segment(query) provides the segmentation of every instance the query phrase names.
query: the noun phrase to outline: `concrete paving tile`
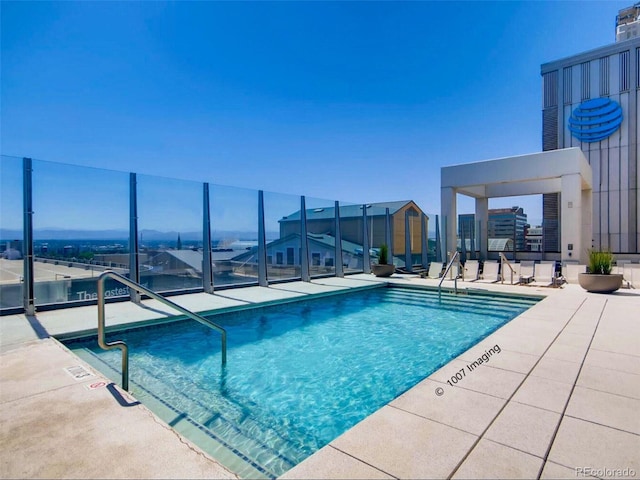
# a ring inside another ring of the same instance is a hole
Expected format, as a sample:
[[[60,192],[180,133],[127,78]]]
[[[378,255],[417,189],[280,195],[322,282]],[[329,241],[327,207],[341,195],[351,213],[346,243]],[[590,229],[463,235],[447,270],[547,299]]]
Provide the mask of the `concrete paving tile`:
[[[545,454],[560,419],[560,414],[514,402],[510,402],[504,409],[488,430],[484,437],[488,439],[537,456],[543,458]]]
[[[469,363],[458,360],[454,360],[430,376],[429,379],[447,384],[447,388],[463,388],[505,399],[510,397],[525,377],[525,375],[515,372],[494,368],[487,364],[483,364],[475,368],[470,372],[467,366]],[[463,378],[456,383],[452,382],[453,386],[446,383],[456,376],[461,370],[465,372]]]
[[[76,384],[6,403],[0,411],[0,462],[3,476],[13,478],[235,478],[232,474],[159,421],[142,405],[132,405],[131,398],[119,391],[124,403],[131,406],[121,406],[108,388],[89,390],[82,384]]]
[[[618,395],[634,398],[640,400],[640,375],[613,370],[591,365],[584,365],[580,373],[580,377],[578,378],[577,385]]]
[[[63,369],[70,367],[76,367],[84,364],[76,357],[71,355],[52,339],[46,339],[33,342],[18,349],[11,350],[0,355],[0,372],[2,380],[2,387],[0,391],[0,402],[3,403],[18,399],[27,397],[54,389],[88,380],[95,380],[96,378],[91,369],[86,368],[86,372],[90,373],[85,380],[76,380]]]
[[[377,469],[370,466],[338,450],[329,444],[310,457],[278,478],[283,479],[334,479],[338,480],[345,479],[389,479],[394,478]]]
[[[543,463],[542,459],[514,449],[483,439],[475,447],[456,472],[452,478],[457,479],[527,479],[536,478]]]
[[[623,354],[604,351],[591,348],[585,360],[585,365],[591,365],[613,370],[640,375],[640,356]]]
[[[554,342],[554,345],[565,345],[583,349],[586,351],[593,336],[589,334],[568,333],[563,330]]]
[[[640,333],[634,332],[627,328],[613,327],[603,327],[598,329],[592,343],[591,348],[617,353],[629,355],[637,355],[640,350]],[[621,331],[625,332],[624,335],[620,335]]]
[[[553,337],[547,338],[540,338],[536,336],[531,337],[530,335],[519,335],[515,336],[501,331],[497,331],[492,338],[501,348],[503,350],[526,354],[528,355],[541,356],[552,342]]]
[[[566,415],[590,421],[640,435],[640,400],[607,393],[578,386],[576,386],[573,393],[566,412]]]
[[[544,378],[529,376],[515,394],[512,400],[524,404],[548,410],[559,413],[562,413],[571,392],[572,385]]]
[[[492,354],[489,358],[489,364],[493,367],[511,371],[519,373],[528,374],[531,370],[538,359],[538,356],[505,350],[500,348],[500,354]],[[494,348],[497,343],[486,340],[491,340],[491,336],[487,339],[463,353],[457,358],[468,363],[475,361],[490,349]]]
[[[587,349],[587,345],[580,347],[569,345],[554,343],[545,354],[545,357],[557,359],[581,364],[583,362]]]
[[[391,402],[392,406],[447,425],[452,426],[476,435],[480,435],[495,417],[504,404],[506,400],[460,388],[454,388],[447,385],[443,387],[441,383],[432,381],[427,379]],[[441,388],[445,391],[441,397],[435,394],[436,388]]]
[[[10,315],[2,317],[0,324],[0,346],[2,352],[6,351],[8,346],[33,341],[48,336],[48,332],[36,323],[31,324],[25,315]]]
[[[557,359],[544,356],[535,367],[531,373],[531,375],[573,385],[575,383],[581,364]]]
[[[593,423],[565,416],[562,421],[549,455],[548,460],[570,468],[577,468],[608,469],[627,468],[635,470],[636,476],[640,470],[640,436],[632,434]],[[606,478],[610,475],[602,475]]]
[[[592,476],[577,474],[576,467],[570,468],[566,467],[555,463],[550,461],[546,461],[543,471],[540,477],[542,479],[551,479],[549,480],[562,479],[562,480],[569,479],[574,480],[577,478],[597,478]]]
[[[575,324],[571,322],[564,328],[563,333],[581,335],[592,337],[595,331],[595,327],[593,325]]]
[[[385,406],[330,443],[336,448],[370,465],[399,478],[440,478],[447,477],[476,440],[476,436],[391,407]]]

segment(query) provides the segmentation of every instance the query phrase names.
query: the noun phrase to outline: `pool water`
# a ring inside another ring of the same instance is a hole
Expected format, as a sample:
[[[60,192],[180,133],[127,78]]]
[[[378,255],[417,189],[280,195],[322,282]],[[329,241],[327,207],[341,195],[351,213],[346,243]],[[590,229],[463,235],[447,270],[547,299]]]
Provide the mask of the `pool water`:
[[[395,398],[538,301],[534,298],[511,298],[474,295],[455,296],[426,290],[395,288],[376,289],[213,316],[213,320],[228,331],[228,364],[221,367],[220,338],[218,333],[194,321],[182,321],[125,331],[108,336],[108,341],[123,340],[130,346],[130,388],[133,394],[174,428],[243,477],[277,477]],[[120,350],[102,351],[93,337],[66,343],[73,351],[115,381],[120,382],[121,355]]]

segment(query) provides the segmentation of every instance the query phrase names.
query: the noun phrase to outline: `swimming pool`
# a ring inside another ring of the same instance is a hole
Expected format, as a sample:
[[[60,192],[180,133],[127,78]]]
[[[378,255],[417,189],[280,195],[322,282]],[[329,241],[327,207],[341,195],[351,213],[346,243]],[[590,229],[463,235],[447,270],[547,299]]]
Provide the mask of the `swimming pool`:
[[[214,321],[228,330],[228,364],[221,367],[219,334],[195,321],[180,321],[140,328],[108,335],[108,340],[125,340],[130,347],[130,389],[134,395],[170,425],[242,477],[277,477],[525,310],[539,300],[534,298],[510,298],[481,295],[450,295],[422,289],[378,288],[371,290],[217,315]],[[94,337],[66,342],[75,353],[116,382],[120,382],[120,351],[101,351]]]

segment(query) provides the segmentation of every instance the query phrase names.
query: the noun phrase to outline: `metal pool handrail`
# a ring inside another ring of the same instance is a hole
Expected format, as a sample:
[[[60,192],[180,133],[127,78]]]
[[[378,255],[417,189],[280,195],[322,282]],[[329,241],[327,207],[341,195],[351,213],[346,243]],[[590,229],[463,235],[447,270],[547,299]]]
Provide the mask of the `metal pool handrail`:
[[[128,347],[124,341],[117,341],[109,343],[105,342],[105,282],[108,277],[115,279],[121,283],[162,303],[177,310],[181,313],[190,318],[211,328],[220,332],[222,345],[221,351],[222,357],[222,364],[226,365],[227,339],[226,330],[222,327],[197,314],[190,311],[183,307],[148,289],[124,276],[112,271],[105,271],[98,277],[97,284],[98,306],[98,343],[101,348],[107,350],[118,348],[122,350],[122,388],[128,391]]]
[[[446,277],[447,274],[451,268],[455,260],[458,259],[459,255],[459,251],[455,251],[454,255],[453,256],[447,265],[438,285],[438,290],[439,296],[441,293],[441,286],[443,281]],[[454,280],[454,287],[456,295],[458,293],[457,288],[457,274]]]
[[[502,252],[498,252],[501,260],[501,270],[500,268],[501,283],[504,283],[504,265],[506,264],[509,268],[511,272],[511,284],[513,284],[513,276],[515,272],[512,265],[506,257]]]

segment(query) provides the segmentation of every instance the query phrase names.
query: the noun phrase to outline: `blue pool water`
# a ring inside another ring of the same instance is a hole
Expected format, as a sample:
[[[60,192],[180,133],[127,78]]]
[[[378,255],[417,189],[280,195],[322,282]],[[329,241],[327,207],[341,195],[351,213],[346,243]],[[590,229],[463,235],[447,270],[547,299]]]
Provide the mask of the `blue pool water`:
[[[280,475],[504,324],[534,304],[538,299],[510,299],[481,295],[455,296],[424,290],[392,288],[370,290],[214,316],[213,320],[226,328],[228,333],[228,364],[221,367],[219,334],[196,322],[182,321],[121,332],[109,336],[107,341],[125,340],[130,348],[130,388],[133,394],[172,426],[237,473],[247,477],[274,477]],[[121,351],[102,351],[94,338],[68,342],[68,347],[115,381],[120,383]]]

